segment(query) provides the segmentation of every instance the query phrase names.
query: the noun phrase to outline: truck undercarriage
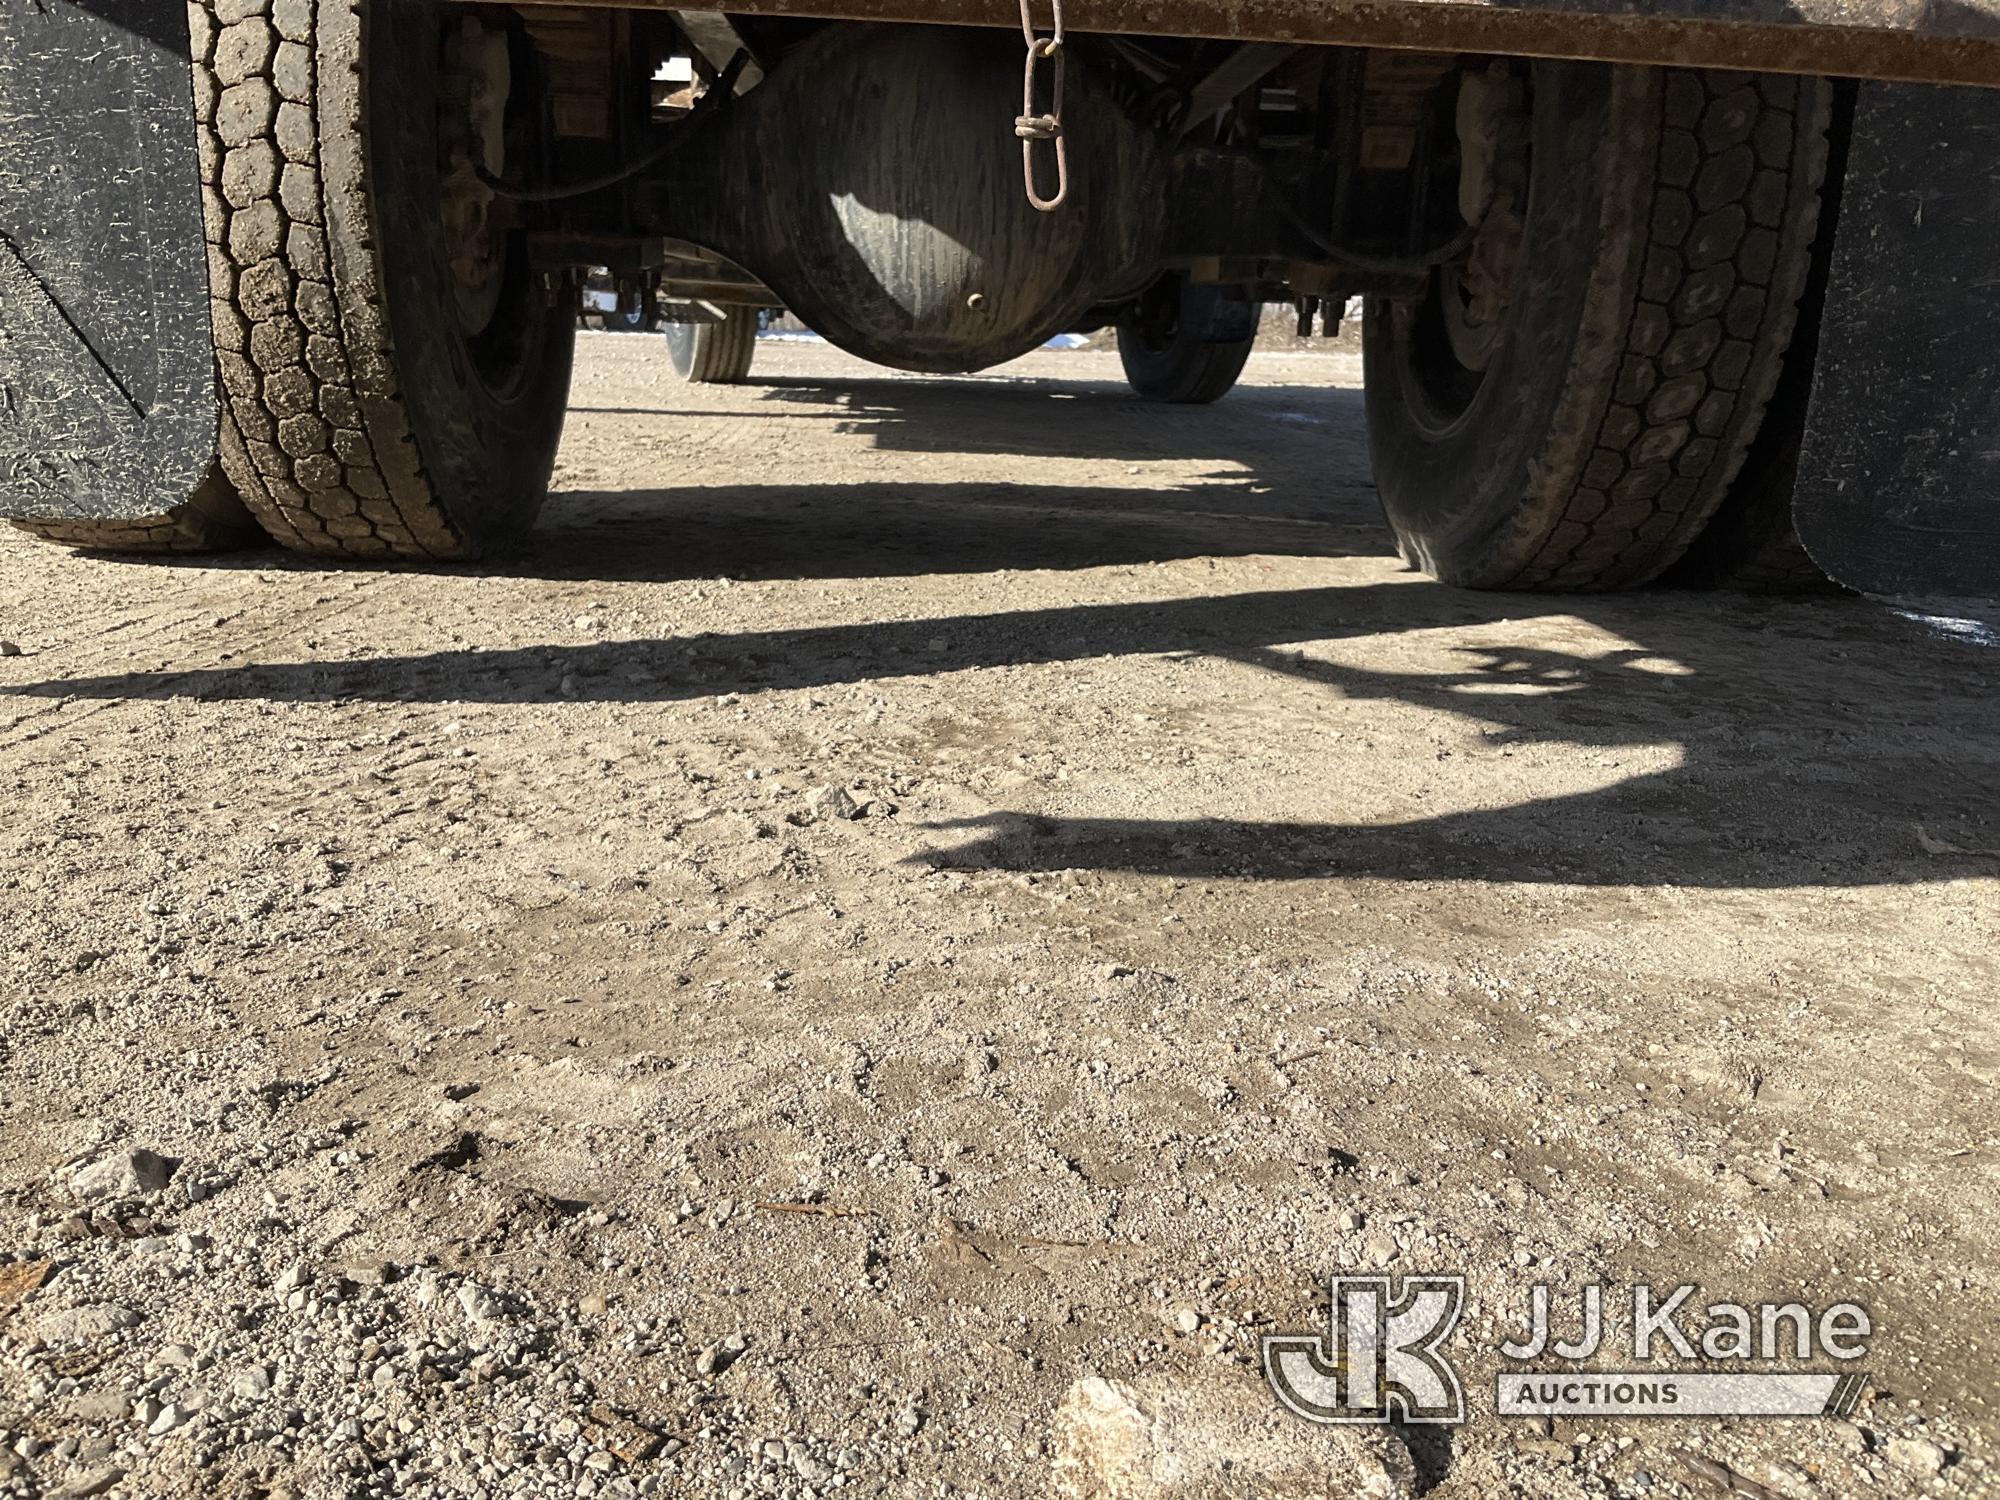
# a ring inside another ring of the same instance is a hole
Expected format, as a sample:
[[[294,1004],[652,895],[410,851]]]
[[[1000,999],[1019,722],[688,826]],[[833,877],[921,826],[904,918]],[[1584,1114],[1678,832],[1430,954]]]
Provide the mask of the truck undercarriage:
[[[2000,588],[2000,383],[1993,379],[2000,315],[1984,292],[2000,250],[2000,5],[1923,8],[1824,0],[1787,6],[1551,3],[1108,1],[1017,11],[1013,0],[769,2],[729,10],[315,0],[195,0],[184,18],[132,0],[0,1],[0,107],[14,135],[0,164],[0,514],[75,545],[164,551],[226,544],[259,527],[292,548],[355,557],[467,558],[519,538],[539,507],[560,432],[581,277],[605,267],[629,299],[674,320],[730,322],[782,304],[834,343],[877,362],[930,373],[987,368],[1065,331],[1117,325],[1138,389],[1161,400],[1210,400],[1233,379],[1257,303],[1292,302],[1305,332],[1361,311],[1376,480],[1404,556],[1445,580],[1484,588],[1607,589],[1657,580],[1982,595]]]

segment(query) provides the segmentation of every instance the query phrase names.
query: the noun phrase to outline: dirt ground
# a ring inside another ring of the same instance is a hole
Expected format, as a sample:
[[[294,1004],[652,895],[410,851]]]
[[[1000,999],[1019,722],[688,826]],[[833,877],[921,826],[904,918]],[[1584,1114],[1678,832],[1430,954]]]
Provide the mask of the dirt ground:
[[[1455,1346],[1474,1420],[1410,1433],[1417,1489],[1439,1497],[1982,1494],[1998,1490],[2000,763],[1992,649],[1858,598],[1483,596],[1440,588],[1397,564],[1373,505],[1352,354],[1266,354],[1214,409],[1138,405],[1105,353],[1041,354],[984,379],[905,379],[812,346],[767,344],[746,387],[681,387],[658,339],[586,334],[556,496],[528,557],[487,571],[333,568],[275,553],[149,566],[0,538],[0,860],[0,1493],[145,1495],[1055,1495],[1059,1402],[1088,1375],[1262,1400],[1258,1335],[1323,1327],[1329,1272],[1466,1272],[1471,1294]],[[1496,1356],[1533,1284],[1699,1284],[1706,1297],[1865,1303],[1875,1328],[1854,1421],[1502,1420],[1491,1414]],[[75,1181],[136,1147],[167,1157],[167,1186]],[[1324,1494],[1359,1490],[1332,1436]]]

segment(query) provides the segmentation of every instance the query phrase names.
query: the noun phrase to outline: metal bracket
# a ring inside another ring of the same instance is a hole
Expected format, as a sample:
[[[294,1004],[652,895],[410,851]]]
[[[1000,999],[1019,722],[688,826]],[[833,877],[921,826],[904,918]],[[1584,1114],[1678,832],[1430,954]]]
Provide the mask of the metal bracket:
[[[717,74],[726,69],[739,51],[751,56],[736,78],[734,93],[742,95],[764,80],[765,70],[728,15],[720,11],[694,10],[673,10],[671,15],[684,36]]]

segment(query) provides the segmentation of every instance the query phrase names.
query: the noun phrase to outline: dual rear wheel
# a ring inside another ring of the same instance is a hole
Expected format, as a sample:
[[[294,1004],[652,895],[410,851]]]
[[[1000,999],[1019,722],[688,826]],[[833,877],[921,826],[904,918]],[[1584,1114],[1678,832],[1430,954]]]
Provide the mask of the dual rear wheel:
[[[221,394],[219,480],[160,516],[139,521],[32,523],[30,529],[74,545],[117,551],[188,551],[232,544],[259,528],[291,549],[339,557],[470,559],[528,529],[546,492],[564,416],[575,333],[571,306],[529,264],[524,236],[491,181],[536,158],[545,123],[532,50],[505,26],[423,0],[193,0],[189,7],[214,336]]]
[[[1366,399],[1374,477],[1404,559],[1446,582],[1486,589],[1605,590],[1642,585],[1684,565],[1687,581],[1771,583],[1817,577],[1790,535],[1790,453],[1797,453],[1804,400],[1772,404],[1785,377],[1818,232],[1832,90],[1822,79],[1538,63],[1521,80],[1524,194],[1490,203],[1465,275],[1438,270],[1421,300],[1368,302],[1364,320]]]
[[[1363,318],[1366,400],[1374,477],[1400,552],[1411,565],[1450,583],[1481,589],[1611,590],[1653,582],[1774,589],[1826,586],[1791,530],[1790,504],[1810,376],[1816,249],[1819,261],[1832,89],[1824,79],[1546,63],[1479,77],[1475,95],[1516,115],[1479,132],[1510,155],[1485,164],[1481,223],[1467,258],[1433,270],[1422,298],[1368,301]],[[1213,402],[1234,386],[1255,339],[1255,306],[1169,276],[1124,314],[1117,339],[1129,381],[1144,398],[1173,403]]]

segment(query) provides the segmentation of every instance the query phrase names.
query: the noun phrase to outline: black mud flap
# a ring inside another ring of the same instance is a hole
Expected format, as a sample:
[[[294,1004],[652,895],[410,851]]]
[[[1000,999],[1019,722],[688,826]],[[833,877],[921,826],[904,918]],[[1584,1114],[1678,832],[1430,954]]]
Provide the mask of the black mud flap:
[[[116,518],[156,514],[189,497],[214,460],[218,416],[185,8],[177,0],[0,0],[0,516]]]
[[[2000,91],[1863,82],[1859,87],[1795,502],[1796,528],[1813,559],[1836,581],[1871,594],[2000,598]]]

